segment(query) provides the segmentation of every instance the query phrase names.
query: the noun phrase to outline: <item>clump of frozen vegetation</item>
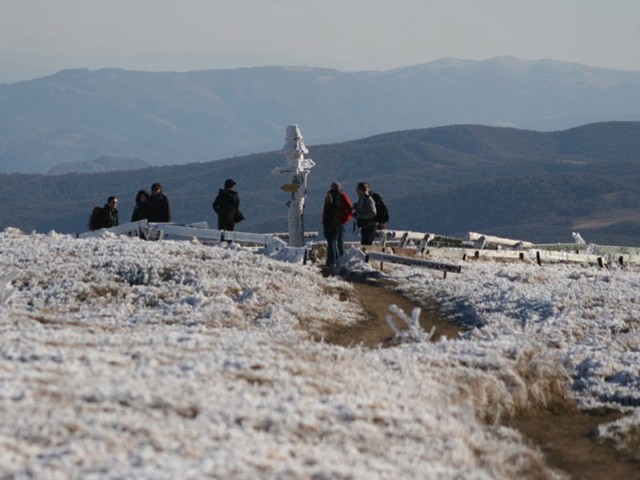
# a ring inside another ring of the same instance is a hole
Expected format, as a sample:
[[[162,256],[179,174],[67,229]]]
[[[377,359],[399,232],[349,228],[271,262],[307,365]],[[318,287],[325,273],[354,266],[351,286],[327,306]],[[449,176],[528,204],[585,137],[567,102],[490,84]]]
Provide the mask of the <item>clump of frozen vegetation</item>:
[[[0,478],[138,478],[143,479],[248,478],[464,478],[475,479],[558,478],[544,464],[541,454],[527,446],[516,431],[500,426],[499,419],[526,410],[577,399],[582,406],[638,404],[638,352],[636,306],[628,292],[637,290],[637,272],[567,267],[540,268],[527,265],[466,264],[462,274],[443,278],[431,272],[398,267],[389,274],[413,297],[438,296],[452,318],[483,325],[458,338],[430,342],[428,333],[416,331],[412,341],[385,350],[346,349],[316,341],[329,326],[354,324],[364,317],[348,283],[334,277],[323,278],[314,267],[279,262],[235,245],[209,246],[186,242],[148,242],[119,236],[80,240],[64,235],[26,235],[10,228],[0,235],[0,278],[18,271],[0,308]]]
[[[6,302],[13,292],[14,290],[11,283],[18,277],[19,273],[16,269],[5,272],[4,276],[0,280],[0,305]]]
[[[429,341],[435,331],[435,327],[428,333],[424,331],[420,325],[419,320],[421,309],[417,307],[413,309],[410,316],[408,315],[396,305],[390,305],[389,310],[393,315],[388,315],[385,317],[394,334],[394,340],[397,342],[422,342]],[[405,324],[409,328],[405,329],[399,327],[394,319],[394,315]]]

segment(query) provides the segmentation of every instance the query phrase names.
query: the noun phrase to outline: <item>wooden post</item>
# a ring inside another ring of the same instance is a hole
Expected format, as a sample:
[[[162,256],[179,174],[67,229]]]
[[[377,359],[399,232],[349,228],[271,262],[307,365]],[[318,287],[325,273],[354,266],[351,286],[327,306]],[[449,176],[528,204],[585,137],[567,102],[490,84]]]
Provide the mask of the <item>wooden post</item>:
[[[536,251],[536,260],[538,265],[541,266],[541,261],[540,252],[538,251]]]
[[[405,232],[400,242],[400,246],[403,247],[405,247],[408,242],[408,232]]]

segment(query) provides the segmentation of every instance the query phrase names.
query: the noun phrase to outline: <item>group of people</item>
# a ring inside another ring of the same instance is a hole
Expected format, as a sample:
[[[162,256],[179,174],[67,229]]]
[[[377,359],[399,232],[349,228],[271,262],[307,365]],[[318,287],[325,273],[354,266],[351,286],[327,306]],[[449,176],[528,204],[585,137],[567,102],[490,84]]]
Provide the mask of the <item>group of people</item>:
[[[133,222],[145,219],[151,222],[170,222],[171,218],[170,207],[168,199],[161,184],[156,182],[151,185],[151,193],[145,190],[140,190],[135,197],[135,206],[131,218],[131,222]]]
[[[137,194],[135,200],[136,204],[131,217],[132,222],[145,219],[151,222],[169,222],[171,217],[169,202],[167,196],[165,195],[161,184],[156,182],[151,187],[151,193],[145,190],[140,190]],[[89,222],[89,230],[95,230],[102,228],[111,228],[119,225],[119,212],[117,206],[119,202],[115,196],[109,196],[107,202],[102,208],[96,207],[92,213]]]
[[[344,225],[354,217],[360,231],[361,245],[371,245],[375,239],[378,223],[377,208],[368,182],[358,182],[355,189],[358,198],[354,205],[343,190],[340,182],[334,180],[331,184],[324,201],[322,215],[323,233],[327,242],[327,266],[336,267],[339,259],[344,253]],[[151,193],[145,190],[140,190],[135,197],[136,204],[130,222],[146,219],[150,222],[170,222],[171,217],[169,202],[160,183],[155,182],[151,187]],[[217,216],[219,230],[233,231],[236,224],[245,219],[239,207],[239,196],[235,188],[237,184],[234,179],[228,178],[212,203],[212,207]],[[118,198],[110,196],[100,213],[100,217],[90,229],[115,227],[119,225],[118,210]]]
[[[171,222],[171,215],[169,202],[161,184],[156,182],[151,187],[151,193],[144,189],[139,191],[135,198],[135,206],[131,218],[131,222],[147,219],[150,222]],[[225,230],[234,230],[236,223],[245,219],[239,208],[239,196],[235,190],[236,182],[232,179],[227,179],[224,184],[224,188],[220,189],[218,194],[214,201],[212,206],[218,217],[218,229]],[[89,230],[95,230],[102,228],[110,228],[119,225],[118,199],[114,196],[110,196],[103,208],[97,207],[92,213],[89,223]]]
[[[358,199],[354,205],[347,194],[343,191],[340,183],[334,180],[331,184],[324,201],[322,217],[323,233],[327,242],[327,258],[326,265],[330,267],[336,267],[339,259],[344,253],[344,226],[352,217],[356,219],[356,224],[360,231],[361,245],[371,245],[375,238],[378,226],[378,220],[376,203],[371,195],[371,188],[369,182],[359,182],[355,189]]]

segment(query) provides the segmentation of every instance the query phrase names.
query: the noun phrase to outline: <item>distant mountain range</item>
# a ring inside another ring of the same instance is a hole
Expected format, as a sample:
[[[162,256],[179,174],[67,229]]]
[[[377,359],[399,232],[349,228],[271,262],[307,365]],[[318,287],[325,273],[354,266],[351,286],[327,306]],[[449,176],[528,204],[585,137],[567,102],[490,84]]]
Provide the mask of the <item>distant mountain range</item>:
[[[506,56],[478,62],[449,59],[381,72],[346,72],[316,68],[261,67],[224,70],[155,73],[112,69],[96,70],[66,70],[52,76],[0,86],[0,172],[47,173],[64,163],[83,167],[101,157],[137,158],[150,165],[171,165],[204,162],[281,148],[286,125],[298,123],[309,143],[317,144],[343,141],[394,131],[457,124],[477,124],[552,131],[600,121],[617,120],[640,121],[640,72],[621,71],[546,60],[524,61]]]
[[[70,173],[89,173],[110,172],[122,170],[131,170],[140,169],[152,166],[138,158],[125,158],[121,157],[103,156],[92,161],[74,162],[70,162],[59,164],[49,170],[46,174],[53,175],[58,175]]]
[[[460,125],[394,132],[352,141],[322,145],[310,145],[310,156],[317,164],[310,173],[305,221],[307,230],[321,230],[320,217],[323,198],[332,180],[339,180],[352,198],[357,181],[367,180],[384,196],[391,212],[390,228],[461,236],[470,231],[538,242],[572,242],[571,231],[578,231],[590,243],[640,246],[640,122],[603,122],[555,132],[540,132],[512,128],[471,125]],[[248,220],[239,226],[243,231],[262,232],[287,231],[287,201],[291,196],[280,189],[290,178],[271,173],[274,167],[285,166],[286,160],[282,152],[274,151],[216,161],[104,173],[49,176],[0,173],[0,229],[11,225],[27,231],[84,232],[92,206],[104,204],[109,195],[119,195],[121,222],[129,221],[136,192],[156,181],[163,183],[171,203],[174,222],[183,223],[206,220],[215,225],[211,202],[226,178],[234,178],[238,183],[242,209]]]

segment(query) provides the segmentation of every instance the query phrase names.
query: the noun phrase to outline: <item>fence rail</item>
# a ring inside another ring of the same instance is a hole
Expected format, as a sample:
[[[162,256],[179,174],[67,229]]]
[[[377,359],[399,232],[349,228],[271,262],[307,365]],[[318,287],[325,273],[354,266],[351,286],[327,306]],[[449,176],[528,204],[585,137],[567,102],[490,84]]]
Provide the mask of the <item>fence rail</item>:
[[[640,264],[640,248],[634,247],[571,243],[573,244],[536,244],[520,240],[507,239],[473,232],[469,233],[467,241],[425,232],[399,231],[384,230],[379,233],[380,243],[386,251],[398,255],[435,259],[464,260],[527,261],[539,264],[548,263],[579,263],[607,267],[615,263],[622,266],[630,264]]]
[[[613,264],[621,265],[640,264],[640,247],[631,247],[575,243],[571,244],[535,244],[518,240],[507,239],[471,232],[467,240],[425,232],[383,230],[378,233],[378,245],[363,247],[369,260],[419,266],[457,273],[461,270],[440,261],[465,261],[482,260],[534,262],[540,265],[544,263],[579,263],[607,267]],[[180,225],[171,223],[155,223],[142,220],[110,228],[77,234],[78,238],[99,237],[106,233],[139,237],[151,240],[197,240],[206,244],[219,244],[223,242],[234,242],[249,245],[268,247],[272,253],[280,253],[291,258],[302,258],[304,263],[310,258],[310,247],[289,247],[281,238],[283,234],[279,233],[260,234],[247,232],[229,231],[208,228],[207,222]],[[318,234],[311,231],[310,236]]]

